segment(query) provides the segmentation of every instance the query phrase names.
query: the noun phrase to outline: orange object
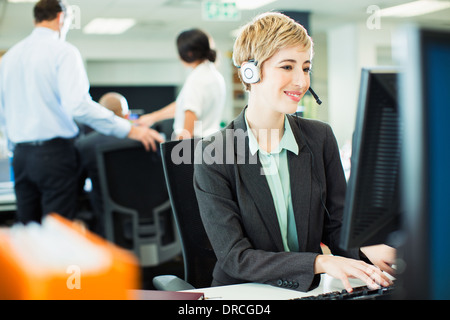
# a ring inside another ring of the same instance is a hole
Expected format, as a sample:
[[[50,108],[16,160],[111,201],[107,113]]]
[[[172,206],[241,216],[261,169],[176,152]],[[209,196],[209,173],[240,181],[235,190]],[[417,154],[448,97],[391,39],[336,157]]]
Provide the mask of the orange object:
[[[130,252],[114,245],[85,229],[80,225],[71,222],[56,214],[51,214],[46,217],[41,224],[14,226],[10,228],[0,229],[0,299],[53,300],[94,299],[98,300],[115,299],[127,299],[132,298],[129,290],[140,289],[140,276],[138,259]]]

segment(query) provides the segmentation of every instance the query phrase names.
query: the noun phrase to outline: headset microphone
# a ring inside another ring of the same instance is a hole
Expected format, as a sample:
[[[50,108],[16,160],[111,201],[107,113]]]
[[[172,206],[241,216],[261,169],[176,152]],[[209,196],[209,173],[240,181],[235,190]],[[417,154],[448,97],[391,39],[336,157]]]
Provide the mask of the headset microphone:
[[[309,90],[312,95],[316,101],[317,104],[321,105],[322,103],[322,102],[315,92],[313,90],[310,86],[309,89]]]

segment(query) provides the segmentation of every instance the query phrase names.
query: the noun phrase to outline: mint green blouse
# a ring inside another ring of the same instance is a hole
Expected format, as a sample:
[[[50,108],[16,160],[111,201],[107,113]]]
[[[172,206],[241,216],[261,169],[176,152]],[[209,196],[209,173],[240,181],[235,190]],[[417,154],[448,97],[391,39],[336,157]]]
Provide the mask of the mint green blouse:
[[[285,251],[298,251],[299,247],[291,196],[289,169],[287,158],[287,151],[291,151],[298,156],[299,149],[288,120],[285,115],[284,128],[284,133],[278,146],[269,153],[261,149],[252,130],[248,130],[249,144],[249,149],[252,155],[259,151],[258,155],[262,166],[262,170],[261,174],[265,174],[272,196],[279,223],[283,243]],[[250,129],[246,117],[244,117],[248,129]]]

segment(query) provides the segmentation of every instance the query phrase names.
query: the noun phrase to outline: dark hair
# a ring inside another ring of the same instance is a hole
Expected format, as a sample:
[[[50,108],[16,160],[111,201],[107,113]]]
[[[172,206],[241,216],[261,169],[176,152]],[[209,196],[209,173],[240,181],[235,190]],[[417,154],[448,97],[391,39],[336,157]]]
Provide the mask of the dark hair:
[[[60,0],[39,0],[34,7],[34,18],[36,23],[44,21],[50,21],[56,18],[59,12],[66,12],[66,5],[64,1]]]
[[[190,63],[195,61],[202,60],[206,59],[214,63],[216,59],[216,51],[210,47],[210,43],[208,35],[202,31],[198,29],[191,29],[182,32],[178,35],[177,39],[177,43],[178,51],[180,58],[184,61]]]

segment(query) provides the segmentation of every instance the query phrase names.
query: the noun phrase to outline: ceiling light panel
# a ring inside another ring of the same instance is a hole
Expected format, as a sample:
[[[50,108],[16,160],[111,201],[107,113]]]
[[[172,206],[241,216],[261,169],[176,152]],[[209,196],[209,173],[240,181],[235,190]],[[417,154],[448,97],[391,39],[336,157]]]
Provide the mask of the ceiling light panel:
[[[134,19],[118,18],[96,18],[90,22],[83,28],[83,32],[86,34],[121,34],[125,32],[136,24],[136,22]]]

